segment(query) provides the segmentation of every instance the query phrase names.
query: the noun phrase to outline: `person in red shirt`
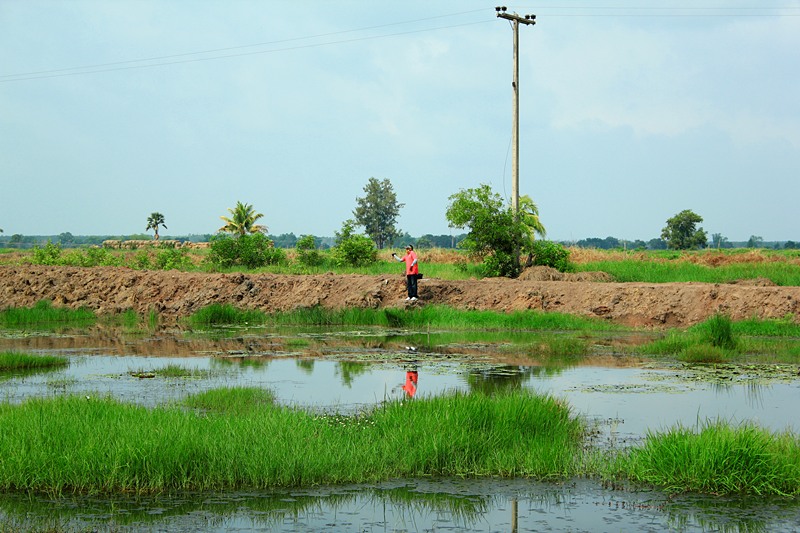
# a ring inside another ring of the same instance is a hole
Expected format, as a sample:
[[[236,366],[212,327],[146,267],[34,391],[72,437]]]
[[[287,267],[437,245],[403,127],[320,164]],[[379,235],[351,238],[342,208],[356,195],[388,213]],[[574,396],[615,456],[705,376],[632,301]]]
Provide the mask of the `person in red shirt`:
[[[419,272],[417,255],[414,251],[413,246],[409,244],[406,247],[406,254],[402,257],[398,257],[396,253],[392,253],[392,257],[399,262],[405,262],[406,266],[407,290],[408,295],[406,299],[408,301],[415,301],[418,299],[417,288],[417,281]]]

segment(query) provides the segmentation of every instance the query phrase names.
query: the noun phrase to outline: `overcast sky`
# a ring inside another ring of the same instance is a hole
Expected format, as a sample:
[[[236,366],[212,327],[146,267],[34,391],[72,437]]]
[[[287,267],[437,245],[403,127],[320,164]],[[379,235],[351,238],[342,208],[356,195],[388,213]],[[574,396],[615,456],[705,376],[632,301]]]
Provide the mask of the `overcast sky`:
[[[369,178],[389,179],[403,204],[397,226],[412,235],[462,233],[449,228],[444,214],[451,194],[486,183],[509,200],[512,193],[511,165],[513,34],[509,22],[495,17],[494,3],[406,0],[402,2],[217,0],[0,0],[0,226],[6,234],[124,235],[144,232],[149,214],[162,212],[171,235],[214,233],[237,201],[253,204],[272,234],[332,236],[352,214]],[[628,240],[657,238],[669,217],[689,208],[704,218],[702,228],[737,242],[755,235],[768,240],[800,240],[798,223],[800,178],[800,0],[754,0],[559,2],[508,5],[509,12],[537,14],[537,25],[520,27],[520,193],[533,197],[551,240],[612,236]]]

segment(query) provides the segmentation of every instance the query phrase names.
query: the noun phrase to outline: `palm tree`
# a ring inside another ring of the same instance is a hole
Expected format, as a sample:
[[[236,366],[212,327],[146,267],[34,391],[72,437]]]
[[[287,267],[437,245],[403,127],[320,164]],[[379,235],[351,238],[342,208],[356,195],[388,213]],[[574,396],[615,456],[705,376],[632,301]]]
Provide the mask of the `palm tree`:
[[[520,220],[528,231],[529,235],[531,241],[535,239],[535,235],[538,235],[543,238],[546,236],[546,230],[540,220],[538,208],[531,198],[527,195],[524,195],[519,198],[519,206]]]
[[[244,235],[247,233],[264,233],[268,230],[266,226],[254,224],[256,221],[264,216],[262,213],[256,213],[252,205],[247,204],[237,201],[236,207],[232,209],[228,209],[232,216],[230,218],[225,216],[220,217],[226,224],[217,231],[233,233],[240,235]]]
[[[164,216],[160,213],[154,212],[147,218],[147,224],[146,231],[152,229],[153,229],[155,234],[154,237],[155,240],[159,240],[159,226],[163,226],[166,230],[167,228],[164,222]]]

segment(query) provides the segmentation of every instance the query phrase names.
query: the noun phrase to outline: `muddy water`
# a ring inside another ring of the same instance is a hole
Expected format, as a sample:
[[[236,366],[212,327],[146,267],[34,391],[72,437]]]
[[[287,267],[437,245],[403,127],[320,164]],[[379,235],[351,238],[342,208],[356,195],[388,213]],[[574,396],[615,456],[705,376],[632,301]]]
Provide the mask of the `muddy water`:
[[[497,340],[466,338],[460,343],[449,337],[439,343],[414,333],[376,337],[375,332],[316,332],[222,335],[215,337],[182,335],[128,336],[116,332],[49,335],[7,335],[0,338],[0,349],[20,349],[69,357],[68,369],[0,378],[0,400],[15,403],[31,397],[65,394],[106,395],[145,405],[156,405],[219,386],[257,386],[274,390],[279,402],[304,408],[345,412],[367,410],[385,400],[409,400],[409,372],[417,373],[415,397],[441,394],[450,390],[468,391],[523,387],[565,398],[576,412],[598,425],[597,446],[634,444],[649,430],[665,429],[676,424],[693,426],[708,419],[755,421],[768,428],[797,430],[794,406],[800,395],[800,382],[791,378],[791,369],[771,379],[744,370],[710,379],[708,369],[661,366],[615,357],[566,366],[543,365],[531,359],[524,365]],[[17,495],[0,495],[0,530],[330,531],[800,531],[800,504],[778,499],[672,496],[655,491],[613,490],[582,479],[548,485],[524,480],[398,480],[376,485],[323,487],[285,492],[184,494],[148,499],[116,499],[68,498],[53,500]],[[188,377],[164,378],[160,371],[173,365],[192,371]]]

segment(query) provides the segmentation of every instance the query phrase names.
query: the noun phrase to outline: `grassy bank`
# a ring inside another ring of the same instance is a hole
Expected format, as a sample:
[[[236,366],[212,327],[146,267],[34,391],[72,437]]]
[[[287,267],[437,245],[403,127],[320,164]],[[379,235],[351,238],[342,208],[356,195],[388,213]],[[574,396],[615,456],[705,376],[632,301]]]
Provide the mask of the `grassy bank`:
[[[529,330],[586,331],[616,331],[624,328],[608,321],[552,312],[544,312],[532,310],[501,313],[489,311],[461,310],[439,305],[427,305],[421,308],[407,309],[386,308],[382,309],[355,308],[329,309],[321,307],[305,308],[267,315],[259,311],[242,310],[227,304],[213,304],[195,312],[187,321],[194,326],[237,324],[284,326],[378,326],[394,328],[409,328],[420,329],[431,328],[461,330],[503,330],[516,331]]]
[[[20,405],[0,405],[0,490],[32,490],[52,493],[159,492],[180,489],[197,490],[364,482],[398,477],[435,476],[524,476],[547,478],[573,475],[583,427],[566,406],[551,397],[520,393],[489,396],[460,394],[387,405],[368,415],[353,417],[321,416],[273,405],[264,391],[228,391],[212,393],[189,400],[195,411],[176,406],[148,409],[111,400],[77,397],[29,400]]]

